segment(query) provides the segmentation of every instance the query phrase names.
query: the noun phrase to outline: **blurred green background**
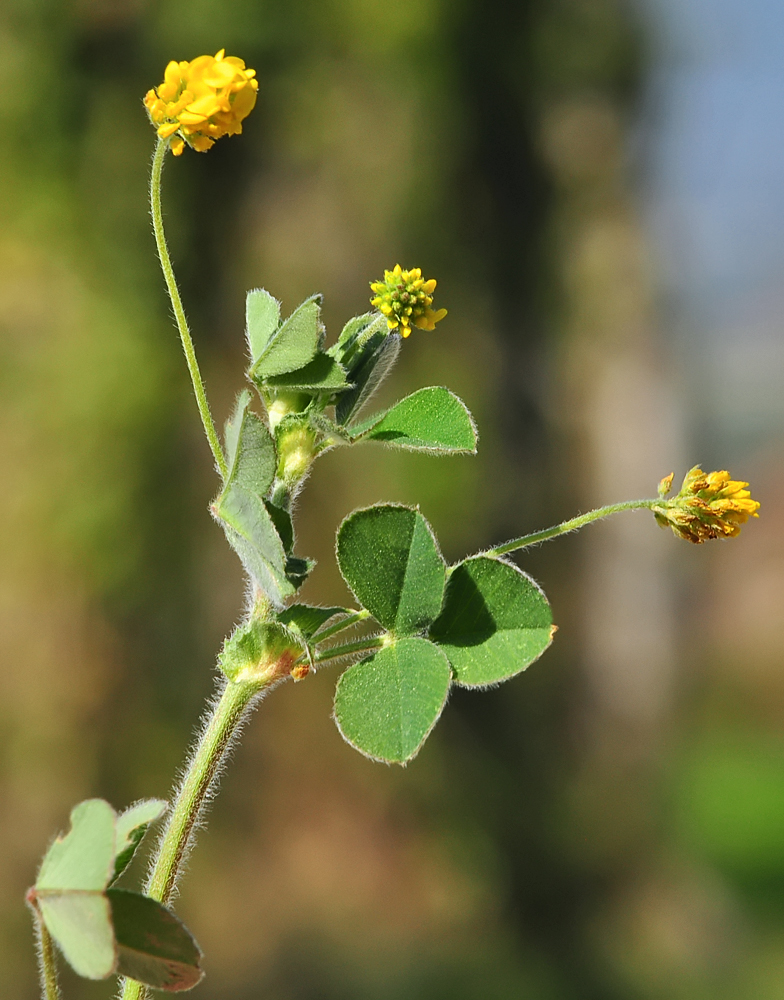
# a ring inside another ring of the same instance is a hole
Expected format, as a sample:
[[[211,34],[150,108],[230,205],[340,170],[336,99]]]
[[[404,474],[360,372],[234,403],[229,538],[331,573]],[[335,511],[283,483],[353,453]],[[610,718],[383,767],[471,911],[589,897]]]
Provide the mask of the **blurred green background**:
[[[722,122],[758,122],[757,136],[783,134],[769,103],[784,86],[733,23],[758,24],[757,43],[780,36],[771,3],[689,0],[687,25],[669,0],[634,5],[608,0],[6,0],[0,13],[3,139],[0,149],[0,449],[5,485],[0,558],[0,997],[36,998],[35,960],[23,898],[45,846],[78,800],[100,794],[119,807],[141,796],[166,795],[214,676],[215,653],[242,609],[241,567],[206,510],[216,486],[153,249],[145,195],[154,137],[140,102],[169,61],[225,48],[259,71],[259,102],[241,137],[167,163],[163,188],[170,243],[214,411],[222,422],[242,379],[244,290],[263,284],[290,308],[321,290],[331,339],[348,317],[367,308],[368,282],[399,261],[436,277],[449,316],[435,333],[411,336],[385,394],[389,400],[428,383],[460,392],[480,423],[480,456],[440,460],[366,447],[320,459],[299,504],[299,551],[320,560],[303,596],[314,603],[347,599],[332,556],[335,527],[352,507],[382,499],[420,503],[450,559],[609,501],[651,495],[660,476],[702,462],[751,480],[763,514],[733,543],[689,548],[640,511],[525,555],[521,562],[548,590],[561,631],[553,648],[526,674],[489,693],[456,692],[425,751],[404,771],[367,762],[342,742],[330,718],[335,669],[278,689],[251,722],[194,856],[177,905],[206,952],[202,1000],[475,1000],[771,1000],[784,997],[784,682],[781,669],[784,548],[780,321],[784,245],[765,242],[763,277],[748,264],[754,219],[783,221],[777,158],[739,133],[727,141]],[[739,186],[759,194],[743,245],[709,224]],[[105,998],[112,989],[64,974],[66,998]],[[768,167],[721,181],[740,147]],[[730,273],[743,256],[742,292],[719,268],[699,270],[702,246]],[[743,42],[739,74],[716,76],[711,59],[728,61]],[[680,84],[716,99],[679,102]]]

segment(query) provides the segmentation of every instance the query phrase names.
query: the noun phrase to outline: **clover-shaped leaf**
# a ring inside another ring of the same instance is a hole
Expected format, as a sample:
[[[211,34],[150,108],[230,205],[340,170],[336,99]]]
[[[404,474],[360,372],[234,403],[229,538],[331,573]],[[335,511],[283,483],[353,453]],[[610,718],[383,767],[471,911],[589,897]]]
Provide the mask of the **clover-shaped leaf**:
[[[27,896],[72,968],[82,977],[101,980],[117,972],[171,993],[191,988],[201,979],[200,951],[187,929],[172,912],[155,900],[130,891],[108,887],[130,859],[150,823],[161,815],[166,803],[154,800],[138,803],[118,817],[109,803],[96,798],[79,804],[71,812],[71,831],[53,842],[43,860],[35,886]]]
[[[531,578],[512,564],[495,557],[479,555],[465,560],[452,569],[449,575],[442,614],[429,628],[429,637],[440,646],[452,665],[457,684],[468,687],[482,687],[503,681],[522,671],[538,658],[551,643],[554,630],[550,606],[543,592]]]
[[[551,643],[554,630],[549,603],[539,586],[516,566],[500,558],[482,554],[468,558],[447,571],[430,527],[417,509],[387,504],[355,511],[345,519],[338,532],[337,554],[341,572],[358,600],[387,631],[379,651],[354,664],[339,679],[335,700],[335,719],[344,739],[367,756],[389,762],[406,763],[418,752],[438,718],[446,700],[452,678],[463,687],[485,687],[510,678],[532,664]]]
[[[344,520],[338,532],[337,553],[341,573],[357,599],[383,627],[399,636],[416,634],[428,626],[440,612],[444,593],[446,567],[429,524],[418,510],[399,505],[387,504],[357,510]]]

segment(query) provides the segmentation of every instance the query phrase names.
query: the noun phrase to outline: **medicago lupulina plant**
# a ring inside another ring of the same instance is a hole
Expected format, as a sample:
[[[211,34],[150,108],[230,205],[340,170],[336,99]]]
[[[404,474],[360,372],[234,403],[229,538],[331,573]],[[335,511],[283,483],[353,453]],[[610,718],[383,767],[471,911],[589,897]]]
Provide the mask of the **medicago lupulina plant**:
[[[365,417],[364,408],[393,365],[403,341],[415,328],[432,331],[447,313],[432,306],[436,282],[397,265],[371,286],[373,310],[350,320],[328,349],[316,294],[282,320],[279,301],[262,288],[247,293],[248,388],[241,390],[221,441],[213,421],[165,240],[161,207],[161,174],[168,151],[179,157],[187,146],[204,153],[222,136],[237,134],[256,101],[255,72],[223,52],[166,66],[164,83],[147,93],[144,103],[158,135],[150,186],[154,236],[204,428],[221,481],[211,511],[242,563],[249,582],[246,614],[219,654],[220,688],[207,710],[173,801],[145,800],[118,814],[102,799],[89,799],[72,809],[70,832],[51,843],[27,898],[38,932],[42,995],[47,1000],[59,998],[55,945],[78,974],[95,980],[120,975],[122,1000],[139,1000],[151,988],[172,992],[190,989],[202,978],[199,947],[169,906],[196,828],[230,747],[254,705],[269,689],[288,679],[301,680],[324,663],[350,662],[337,683],[333,716],[344,739],[374,760],[405,764],[417,754],[441,714],[452,685],[481,689],[518,675],[548,648],[555,632],[549,603],[540,587],[505,556],[622,511],[645,508],[679,536],[694,543],[735,536],[760,505],[725,471],[689,471],[678,494],[670,496],[673,474],[661,480],[657,497],[609,505],[447,565],[431,527],[418,508],[383,503],[349,513],[337,532],[337,560],[358,607],[313,607],[294,600],[315,564],[296,552],[292,505],[317,457],[329,449],[370,441],[438,456],[475,453],[477,437],[473,421],[462,401],[444,387],[423,387],[384,411]],[[116,886],[150,825],[166,816],[143,893]],[[369,619],[378,626],[373,635],[336,642],[336,637]]]

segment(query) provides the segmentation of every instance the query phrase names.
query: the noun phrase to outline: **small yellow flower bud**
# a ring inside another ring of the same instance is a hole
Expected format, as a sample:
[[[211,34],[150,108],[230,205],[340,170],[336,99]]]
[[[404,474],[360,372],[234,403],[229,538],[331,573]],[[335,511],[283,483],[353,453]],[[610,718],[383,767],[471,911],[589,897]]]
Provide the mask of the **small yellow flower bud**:
[[[170,62],[166,67],[164,81],[157,89],[150,89],[144,99],[149,117],[160,138],[165,139],[173,136],[170,146],[174,155],[181,155],[186,143],[197,151],[206,151],[222,136],[242,133],[242,122],[254,107],[258,85],[254,70],[246,68],[243,60],[235,57],[226,57],[223,49],[214,56],[200,56],[190,62]]]
[[[663,499],[669,491],[673,476],[669,476],[662,480],[658,489],[663,501],[652,508],[657,522],[664,527],[669,526],[677,536],[697,544],[713,538],[735,537],[749,517],[758,517],[759,502],[752,499],[746,482],[733,481],[727,471],[716,471],[706,474],[696,465],[685,477],[680,492],[669,501]]]
[[[399,329],[404,339],[411,334],[412,325],[425,330],[433,330],[438,322],[446,316],[447,309],[432,310],[432,295],[436,286],[435,279],[426,280],[422,279],[421,269],[403,270],[398,263],[392,271],[385,270],[383,281],[371,282],[370,287],[375,294],[370,301],[386,318],[389,329]]]

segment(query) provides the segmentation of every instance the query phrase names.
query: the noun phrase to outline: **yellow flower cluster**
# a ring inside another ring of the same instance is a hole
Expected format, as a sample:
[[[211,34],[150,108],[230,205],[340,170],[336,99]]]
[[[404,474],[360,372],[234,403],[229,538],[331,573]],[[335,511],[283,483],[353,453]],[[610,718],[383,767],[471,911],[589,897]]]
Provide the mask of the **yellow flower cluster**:
[[[687,473],[679,493],[669,501],[664,500],[652,508],[657,521],[662,527],[669,526],[676,535],[696,544],[713,538],[734,537],[739,534],[741,525],[751,517],[758,517],[759,502],[752,499],[746,482],[733,481],[727,471],[716,471],[706,474],[697,466]],[[673,478],[672,474],[661,481],[659,492],[662,499],[669,491]]]
[[[399,328],[404,339],[410,335],[412,325],[425,330],[433,330],[436,323],[446,316],[447,310],[443,308],[435,311],[431,308],[433,299],[432,294],[436,286],[436,279],[424,280],[420,269],[402,270],[399,264],[391,271],[385,269],[383,281],[371,282],[370,287],[375,294],[370,301],[387,319],[389,329]]]
[[[243,60],[235,57],[226,57],[223,49],[213,57],[205,55],[188,62],[171,61],[166,67],[164,82],[147,93],[144,100],[151,121],[157,128],[157,135],[164,140],[172,135],[171,148],[174,155],[181,155],[186,143],[197,151],[207,151],[221,136],[239,134],[242,130],[242,123],[255,105],[258,86],[254,70],[246,68]]]

